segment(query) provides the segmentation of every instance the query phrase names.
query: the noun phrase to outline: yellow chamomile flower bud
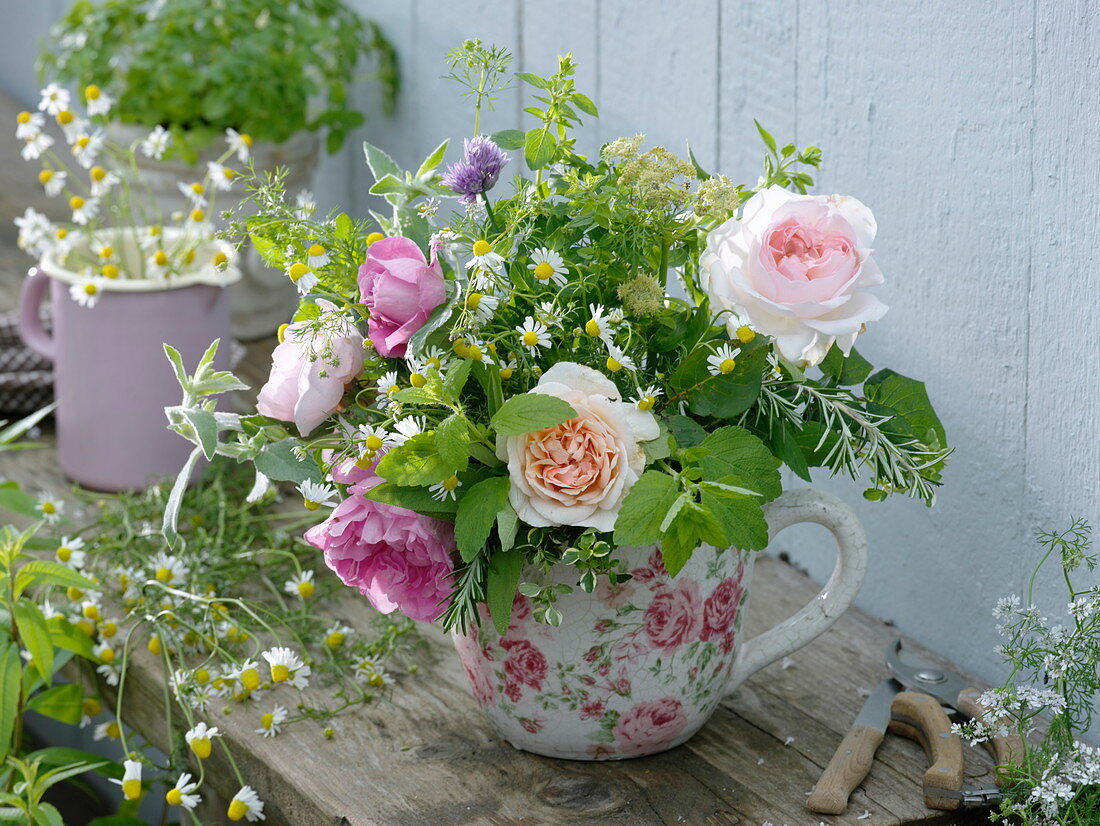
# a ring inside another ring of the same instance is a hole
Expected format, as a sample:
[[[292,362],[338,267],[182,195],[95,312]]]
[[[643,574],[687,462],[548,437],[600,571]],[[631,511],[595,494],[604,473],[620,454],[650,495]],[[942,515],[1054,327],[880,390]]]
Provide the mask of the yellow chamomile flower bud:
[[[205,216],[205,212],[201,209],[196,208],[190,212],[190,219],[195,223],[200,223],[204,220]]]
[[[68,234],[68,230],[63,227],[57,229],[56,236],[58,240],[62,240],[66,238]]]
[[[40,171],[39,176],[38,176],[40,183],[45,184],[49,182],[53,178],[54,174],[52,170],[44,169]]]
[[[68,563],[72,556],[72,549],[66,546],[62,546],[57,549],[56,553],[57,559],[61,562]]]
[[[93,84],[86,86],[84,91],[86,100],[90,101],[99,99],[101,92],[100,88]]]
[[[121,728],[117,721],[112,721],[107,725],[106,732],[107,736],[112,739],[119,739],[121,736]]]
[[[310,271],[307,265],[301,262],[294,262],[289,268],[287,272],[291,281],[296,283],[298,281]]]
[[[378,241],[383,240],[386,236],[382,233],[378,232],[374,232],[367,235],[365,240],[368,247],[372,245]]]
[[[99,630],[100,636],[109,639],[114,637],[118,631],[118,627],[116,623],[112,621],[106,621],[100,625]]]
[[[273,682],[278,683],[285,682],[289,677],[289,669],[286,665],[280,664],[271,666],[271,674]]]
[[[489,254],[492,250],[492,246],[488,241],[481,239],[472,244],[472,253],[476,256],[483,256]]]
[[[203,184],[199,182],[194,182],[189,187],[194,194],[200,196],[205,194],[205,188]]]
[[[18,114],[17,119],[18,123],[22,124],[26,124],[30,122],[32,116],[29,111],[22,111]]]
[[[506,380],[511,378],[514,373],[514,368],[510,365],[506,365],[498,371],[500,378]]]
[[[736,366],[736,361],[732,358],[726,358],[720,363],[719,368],[720,372],[724,374],[732,373]]]
[[[171,581],[174,577],[172,570],[166,566],[162,566],[156,570],[155,577],[159,582],[167,583]]]
[[[586,334],[591,337],[596,337],[600,335],[601,329],[599,325],[595,319],[591,319],[586,322],[584,329]]]
[[[751,328],[744,324],[737,329],[736,334],[739,340],[743,343],[748,343],[754,340],[756,333]]]
[[[99,659],[104,663],[109,664],[115,660],[115,653],[112,648],[105,646],[98,652]]]
[[[213,263],[215,267],[219,267],[226,264],[228,261],[228,256],[224,251],[220,251],[216,252],[213,258]]]
[[[301,580],[297,586],[297,591],[302,598],[307,599],[313,595],[315,591],[315,586],[313,582],[309,580]]]
[[[242,684],[248,691],[252,691],[258,688],[261,682],[261,678],[258,670],[254,667],[250,667],[243,670],[240,675],[240,680]]]
[[[426,382],[426,377],[417,371],[410,374],[409,382],[414,387],[421,388],[425,386]]]
[[[442,481],[443,489],[447,491],[454,491],[460,486],[460,482],[456,475],[453,475]]]
[[[75,142],[75,146],[83,149],[87,147],[90,143],[90,137],[86,135],[80,135]]]
[[[281,343],[285,340],[286,331],[290,325],[289,323],[283,323],[278,327],[277,334],[278,341]]]
[[[378,436],[374,434],[370,434],[365,440],[365,444],[368,449],[372,451],[376,451],[382,448],[383,444],[383,440]]]
[[[81,618],[75,623],[76,627],[89,637],[92,637],[95,633],[95,626],[86,619]]]
[[[553,266],[545,261],[542,261],[535,266],[534,271],[534,275],[540,280],[545,281],[555,274]]]
[[[118,266],[111,264],[107,264],[102,267],[101,272],[103,276],[109,279],[114,279],[118,278],[120,272]]]
[[[99,700],[94,697],[86,697],[82,703],[82,710],[85,715],[89,717],[94,717],[98,715],[102,712],[102,706]]]
[[[346,641],[346,634],[336,629],[328,634],[325,639],[325,645],[330,648],[334,649],[340,647]]]
[[[83,207],[85,203],[85,201],[82,197],[78,196],[72,196],[69,203],[72,210],[77,210]]]
[[[158,635],[153,635],[148,639],[147,647],[150,652],[156,656],[160,656],[163,651],[162,645]]]
[[[482,293],[478,292],[471,292],[467,297],[465,301],[465,307],[470,310],[476,310],[484,297]]]
[[[612,356],[608,356],[606,363],[607,369],[611,372],[617,372],[623,369],[623,364]]]
[[[472,344],[465,347],[465,356],[477,362],[481,362],[484,358],[484,354],[480,346]]]
[[[157,250],[154,254],[153,258],[156,265],[162,267],[167,266],[169,261],[167,253],[163,250]]]
[[[528,331],[521,336],[522,343],[532,347],[538,344],[539,340],[538,332]]]
[[[58,123],[63,126],[70,124],[74,118],[74,114],[69,110],[61,110],[56,117]]]
[[[71,586],[66,591],[68,598],[75,601],[81,599],[83,596],[83,591],[75,587]]]
[[[83,606],[82,613],[84,617],[90,620],[98,619],[100,613],[98,606],[93,603],[89,603]]]
[[[166,792],[165,799],[168,804],[174,806],[179,806],[182,802],[182,793],[179,788],[173,787]]]
[[[91,179],[96,182],[101,182],[106,177],[107,173],[105,169],[102,166],[96,165],[89,170],[89,174]]]

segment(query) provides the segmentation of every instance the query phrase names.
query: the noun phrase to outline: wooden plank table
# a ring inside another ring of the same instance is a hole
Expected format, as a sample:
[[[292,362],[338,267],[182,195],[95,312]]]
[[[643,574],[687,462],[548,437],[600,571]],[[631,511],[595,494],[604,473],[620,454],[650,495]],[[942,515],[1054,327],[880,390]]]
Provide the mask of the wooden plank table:
[[[266,803],[267,823],[273,826],[374,826],[486,824],[738,824],[880,826],[905,823],[960,824],[986,822],[982,812],[953,815],[925,809],[919,783],[927,761],[916,744],[888,736],[868,778],[854,794],[846,815],[823,818],[804,809],[804,800],[863,702],[865,692],[884,678],[883,647],[897,635],[887,623],[852,610],[832,630],[785,662],[763,670],[721,705],[710,722],[689,743],[658,756],[611,763],[557,761],[520,752],[495,737],[473,701],[456,656],[444,634],[428,627],[418,675],[402,677],[391,697],[340,717],[335,738],[327,741],[320,725],[305,722],[289,727],[273,741],[256,738],[252,714],[209,715],[223,732],[245,776]],[[43,199],[32,168],[14,156],[17,141],[0,141],[0,311],[12,308],[28,260],[15,247],[10,218]],[[744,632],[750,637],[786,618],[816,593],[817,587],[787,563],[761,555],[756,568]],[[126,721],[154,744],[170,738],[161,714],[163,691],[159,661],[139,645],[127,683]],[[0,455],[0,476],[18,480],[31,490],[64,491],[52,447]],[[256,388],[266,375],[271,342],[253,344],[238,373]],[[215,751],[207,772],[208,781],[226,799],[236,792],[236,782]],[[352,625],[366,625],[370,606],[350,595],[336,610]],[[970,752],[977,782],[989,782],[988,760]],[[906,647],[940,666],[952,666],[907,638]],[[0,119],[14,123],[14,105],[0,98]]]

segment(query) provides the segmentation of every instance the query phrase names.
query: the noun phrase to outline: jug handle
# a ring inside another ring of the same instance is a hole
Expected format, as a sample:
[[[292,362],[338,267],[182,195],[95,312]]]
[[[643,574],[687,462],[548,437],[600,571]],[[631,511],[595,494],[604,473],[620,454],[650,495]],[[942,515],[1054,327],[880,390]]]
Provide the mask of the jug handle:
[[[26,345],[37,354],[51,361],[55,360],[55,342],[43,327],[39,310],[50,282],[49,278],[39,267],[31,267],[22,287],[19,306],[19,329],[20,335]]]
[[[848,505],[833,495],[813,489],[799,489],[786,492],[763,509],[769,526],[769,540],[789,525],[805,522],[820,524],[833,534],[838,548],[837,561],[829,580],[815,597],[791,617],[741,645],[726,689],[727,693],[733,692],[752,674],[804,646],[828,629],[853,602],[863,581],[867,566],[867,544],[865,532],[857,516]]]

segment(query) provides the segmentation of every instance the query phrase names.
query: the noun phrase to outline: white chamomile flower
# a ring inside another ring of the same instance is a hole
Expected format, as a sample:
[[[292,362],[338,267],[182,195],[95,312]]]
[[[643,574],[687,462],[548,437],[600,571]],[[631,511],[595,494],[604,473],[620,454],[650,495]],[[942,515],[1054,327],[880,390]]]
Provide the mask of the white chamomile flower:
[[[536,354],[539,347],[550,348],[550,338],[547,326],[529,316],[522,323],[515,328],[520,337],[520,343],[527,349],[530,354]]]
[[[115,101],[110,96],[98,86],[94,85],[90,85],[85,88],[84,94],[86,102],[86,108],[89,116],[99,116],[108,115]]]
[[[498,373],[501,379],[507,380],[511,378],[517,366],[517,362],[513,357],[506,360],[500,360],[498,366]]]
[[[360,682],[379,688],[390,685],[394,682],[392,678],[384,669],[368,659],[363,659],[356,663],[354,667],[354,676]]]
[[[64,503],[47,492],[44,492],[39,495],[37,502],[37,510],[48,524],[56,524],[62,517],[64,507]]]
[[[193,209],[205,209],[207,204],[206,191],[206,186],[201,182],[197,181],[186,183],[181,181],[176,184],[179,191],[190,203]]]
[[[127,800],[136,800],[141,797],[142,789],[142,764],[137,761],[126,759],[124,763],[124,774],[121,780],[112,777],[111,782],[121,786],[123,797]]]
[[[260,727],[255,729],[255,733],[265,737],[273,738],[280,733],[281,725],[287,718],[288,714],[286,709],[281,706],[275,706],[273,710],[262,715],[260,719]]]
[[[85,542],[82,538],[64,536],[60,541],[59,545],[55,551],[55,559],[60,562],[74,568],[81,568],[84,566],[86,554],[84,550]]]
[[[355,435],[358,442],[362,443],[368,453],[374,453],[384,448],[392,445],[391,435],[384,428],[369,424],[363,424],[358,427]]]
[[[436,346],[430,346],[423,352],[423,361],[426,366],[434,366],[437,370],[441,371],[448,365],[450,358],[449,354],[441,348]]]
[[[171,137],[171,133],[161,125],[158,124],[140,144],[140,150],[146,157],[158,160],[162,159],[170,143]]]
[[[423,417],[409,416],[395,421],[393,426],[395,431],[391,436],[394,445],[399,445],[404,444],[410,438],[423,432],[425,427],[425,421]]]
[[[25,111],[18,114],[17,121],[16,136],[18,139],[25,140],[36,137],[41,131],[45,123],[45,118],[43,114],[39,112],[32,113]]]
[[[70,298],[83,308],[91,308],[96,305],[103,291],[103,287],[106,281],[105,277],[89,275],[81,278],[69,286]]]
[[[97,724],[93,730],[93,740],[98,741],[106,739],[119,739],[121,735],[121,729],[120,724],[116,721],[111,721]]]
[[[227,128],[225,134],[227,144],[231,151],[236,152],[239,162],[243,164],[248,162],[253,141],[252,137],[245,133],[240,133],[231,128]]]
[[[606,367],[611,372],[618,372],[624,369],[631,371],[635,371],[637,367],[635,361],[617,346],[605,340],[608,352],[608,356],[606,360]]]
[[[611,343],[611,323],[606,311],[602,305],[589,305],[590,317],[584,326],[584,332],[591,337],[599,337],[606,343]]]
[[[483,323],[489,322],[492,318],[500,303],[499,299],[490,293],[485,293],[473,291],[467,295],[464,303],[466,308],[472,312],[477,320]]]
[[[384,374],[377,380],[376,384],[380,398],[391,396],[400,390],[398,382],[398,375],[396,371],[391,371]]]
[[[24,139],[24,145],[21,153],[24,160],[37,160],[54,142],[53,138],[45,132],[39,132],[38,134]]]
[[[433,498],[439,501],[453,500],[457,500],[457,488],[461,486],[461,482],[456,475],[452,475],[441,482],[428,486]]]
[[[90,171],[90,190],[93,197],[99,198],[108,194],[114,186],[120,182],[120,177],[114,172],[105,170],[102,166],[93,166]]]
[[[233,821],[247,820],[249,823],[265,819],[263,812],[264,805],[255,791],[250,786],[245,785],[237,793],[230,802],[227,811],[228,818]]]
[[[152,566],[155,579],[165,584],[179,583],[187,577],[188,568],[181,559],[176,556],[168,554],[162,551],[153,559]]]
[[[156,278],[167,278],[171,272],[171,264],[167,252],[162,249],[155,249],[146,262],[146,266],[151,277]]]
[[[79,138],[79,136],[88,132],[89,123],[86,119],[82,118],[67,110],[65,110],[57,115],[57,121],[63,133],[65,140],[70,145]]]
[[[348,636],[353,633],[353,629],[349,626],[336,622],[326,630],[324,640],[325,646],[331,649],[340,648],[346,641]]]
[[[49,245],[55,228],[44,214],[28,207],[22,216],[18,216],[13,220],[19,231],[17,242],[20,248],[32,254],[41,254]]]
[[[318,243],[313,243],[307,250],[306,264],[311,268],[319,268],[325,266],[330,262],[330,258],[324,246]]]
[[[535,317],[550,328],[560,327],[562,318],[560,309],[551,301],[543,301],[535,308]]]
[[[317,275],[304,263],[300,261],[294,261],[286,267],[286,274],[295,285],[300,295],[307,295],[316,287],[319,282]]]
[[[65,614],[61,610],[54,607],[50,601],[47,599],[42,602],[41,611],[44,617],[48,620],[58,618],[65,618]]]
[[[306,480],[298,486],[298,491],[302,495],[305,507],[309,510],[316,510],[323,506],[330,507],[334,505],[334,499],[339,495],[335,487],[322,483],[315,482],[311,480]]]
[[[86,225],[94,219],[98,213],[100,204],[99,200],[95,198],[86,198],[75,195],[70,198],[69,204],[72,211],[72,220],[76,223],[82,225]]]
[[[707,360],[710,373],[715,376],[723,375],[731,373],[736,368],[736,352],[731,348],[729,344],[722,344],[716,349],[715,353],[709,356]]]
[[[234,170],[222,164],[211,161],[207,163],[208,178],[211,184],[216,190],[223,191],[229,191],[232,187],[233,181],[237,174]]]
[[[205,208],[200,206],[196,206],[186,214],[184,224],[186,229],[193,233],[204,234],[207,232],[209,225]]]
[[[105,662],[97,666],[96,671],[108,686],[117,686],[120,680],[121,674],[121,670],[119,665],[115,660],[109,663]]]
[[[52,116],[56,116],[61,112],[69,109],[71,99],[69,91],[56,83],[51,83],[41,90],[41,98],[37,108]]]
[[[192,775],[188,773],[181,774],[174,787],[168,790],[165,795],[165,800],[169,805],[181,806],[189,811],[194,809],[201,801],[201,796],[196,793],[199,787],[198,782],[192,782]]]
[[[493,251],[492,243],[481,239],[473,243],[471,250],[472,257],[466,263],[467,269],[472,269],[495,272],[502,272],[504,259],[498,254]]]
[[[296,575],[284,583],[284,591],[290,595],[304,600],[310,598],[315,592],[314,571],[310,570],[306,570]]]
[[[95,164],[100,152],[102,151],[105,140],[105,136],[102,130],[97,129],[93,132],[79,135],[72,144],[71,151],[77,162],[85,169],[89,169]]]
[[[608,313],[608,320],[613,326],[618,326],[624,323],[625,319],[625,314],[622,308],[616,307]]]
[[[540,247],[530,254],[531,262],[528,266],[537,280],[543,283],[551,282],[559,287],[565,285],[567,269],[564,264],[562,256],[557,252],[545,247]]]
[[[437,213],[440,206],[440,201],[436,198],[430,198],[416,207],[421,216],[425,217],[425,218],[433,216]]]
[[[296,217],[303,220],[308,218],[316,211],[317,205],[313,194],[310,190],[302,189],[296,197]]]
[[[639,390],[635,397],[632,399],[635,403],[639,410],[646,411],[652,410],[656,403],[658,397],[663,394],[662,389],[656,386],[650,386]]]
[[[210,727],[204,722],[199,722],[195,726],[185,733],[185,740],[192,752],[201,759],[205,759],[210,756],[212,749],[212,739],[221,736],[217,727]]]
[[[272,682],[276,684],[283,683],[288,683],[301,690],[307,687],[311,670],[292,649],[285,647],[275,647],[263,652],[262,657],[268,662]]]
[[[485,343],[472,337],[466,340],[462,353],[464,357],[486,365],[493,365],[495,362],[490,349]]]

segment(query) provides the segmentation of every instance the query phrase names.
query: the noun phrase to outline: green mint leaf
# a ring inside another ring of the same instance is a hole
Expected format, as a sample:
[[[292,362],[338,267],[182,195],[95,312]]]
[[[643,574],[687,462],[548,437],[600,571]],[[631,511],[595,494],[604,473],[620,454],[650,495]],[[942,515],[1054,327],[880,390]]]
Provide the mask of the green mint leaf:
[[[631,488],[624,501],[615,524],[614,539],[619,546],[642,546],[658,542],[661,537],[661,524],[679,495],[679,489],[675,479],[664,472],[650,469],[646,471]]]
[[[760,439],[742,427],[726,426],[713,431],[698,447],[707,451],[698,461],[698,466],[706,481],[737,480],[726,484],[734,484],[759,492],[762,501],[770,501],[778,496],[782,491],[779,469],[780,462]]]
[[[498,514],[508,502],[509,479],[503,475],[485,479],[470,488],[459,500],[455,523],[455,541],[463,561],[469,562],[482,552]]]
[[[499,551],[493,555],[489,565],[486,588],[486,599],[493,622],[499,634],[503,636],[507,631],[510,621],[511,611],[525,559],[522,551]]]
[[[566,402],[556,397],[538,393],[527,393],[509,398],[500,407],[489,423],[499,436],[515,436],[547,428],[566,421],[577,416],[574,408]]]
[[[441,482],[455,472],[456,467],[443,459],[439,452],[435,433],[421,433],[409,438],[406,442],[391,449],[379,460],[376,471],[378,475],[393,483],[408,486],[427,486]]]

